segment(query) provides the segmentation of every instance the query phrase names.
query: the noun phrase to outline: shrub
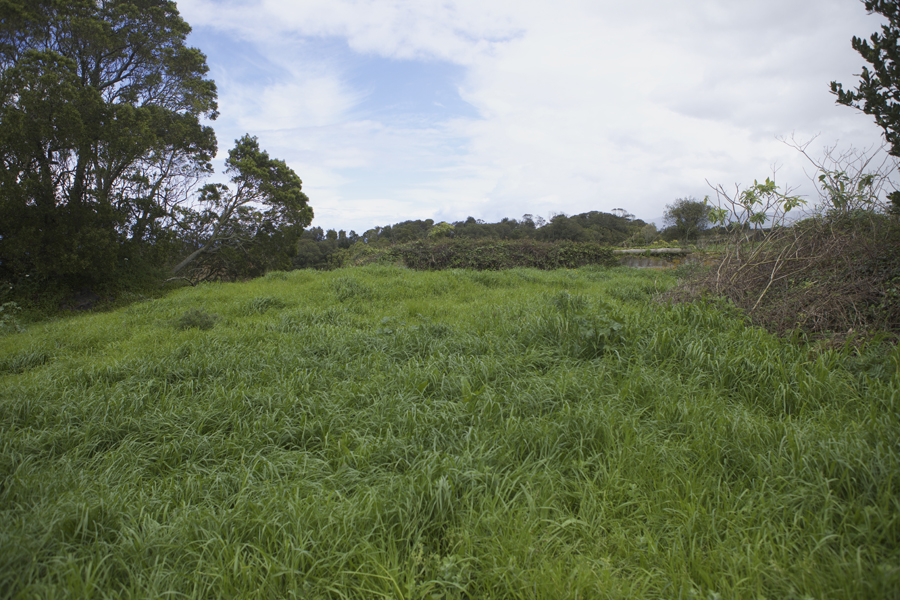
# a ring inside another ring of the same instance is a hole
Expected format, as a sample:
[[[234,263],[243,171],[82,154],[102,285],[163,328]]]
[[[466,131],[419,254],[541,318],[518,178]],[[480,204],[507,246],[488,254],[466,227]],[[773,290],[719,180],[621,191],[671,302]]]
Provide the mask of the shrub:
[[[693,298],[710,292],[729,299],[757,324],[779,334],[798,331],[817,336],[853,337],[859,335],[900,334],[900,261],[900,223],[890,216],[860,207],[865,203],[855,197],[852,210],[824,210],[817,216],[786,226],[785,214],[803,201],[781,193],[769,179],[763,184],[757,183],[747,191],[730,196],[719,187],[719,196],[726,206],[712,210],[719,221],[725,223],[729,214],[737,225],[719,265],[686,281],[670,297]],[[775,221],[771,229],[759,229],[766,220]],[[834,206],[843,207],[849,203],[840,200]]]

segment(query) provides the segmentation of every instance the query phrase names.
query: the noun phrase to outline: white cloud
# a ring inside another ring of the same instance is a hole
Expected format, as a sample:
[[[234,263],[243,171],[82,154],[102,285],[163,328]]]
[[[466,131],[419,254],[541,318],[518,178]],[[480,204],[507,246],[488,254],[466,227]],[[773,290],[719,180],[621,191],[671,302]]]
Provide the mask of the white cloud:
[[[456,62],[467,62],[479,53],[490,50],[493,43],[517,35],[519,31],[514,3],[488,3],[478,0],[460,0],[453,2],[438,0],[395,1],[389,0],[306,0],[300,3],[289,0],[261,0],[217,2],[213,0],[183,0],[178,6],[189,23],[199,22],[265,44],[283,36],[344,37],[355,51],[402,59],[436,58]]]
[[[230,113],[239,128],[255,132],[326,126],[343,120],[347,112],[356,105],[354,95],[343,88],[341,81],[333,77],[297,77],[282,83],[275,83],[258,88],[234,86],[228,88],[220,101],[222,108]]]
[[[815,145],[878,143],[879,133],[870,118],[835,104],[827,86],[832,79],[854,86],[862,60],[849,46],[852,35],[868,35],[878,27],[879,19],[867,16],[861,4],[836,0],[822,0],[813,7],[806,0],[762,0],[752,3],[687,0],[653,0],[642,3],[530,0],[509,1],[289,0],[233,1],[183,0],[178,5],[188,22],[206,32],[217,31],[255,49],[267,62],[268,76],[251,84],[233,68],[210,55],[220,90],[224,129],[254,132],[272,154],[286,159],[303,178],[317,212],[316,224],[359,230],[412,218],[486,218],[610,209],[621,206],[643,218],[655,218],[675,197],[710,193],[706,183],[748,183],[772,174],[773,165],[780,165],[779,180],[796,185],[805,183],[803,159],[775,137],[818,138]],[[465,67],[457,93],[476,110],[477,117],[451,113],[388,118],[367,104],[370,93],[350,76],[359,61],[371,56],[414,64],[448,62]],[[346,49],[340,57],[327,50],[336,44]]]

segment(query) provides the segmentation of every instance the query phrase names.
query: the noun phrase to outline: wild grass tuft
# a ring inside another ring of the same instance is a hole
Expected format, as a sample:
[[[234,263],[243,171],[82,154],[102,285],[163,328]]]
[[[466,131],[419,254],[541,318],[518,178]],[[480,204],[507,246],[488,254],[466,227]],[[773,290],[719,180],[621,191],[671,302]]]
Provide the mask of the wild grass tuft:
[[[208,330],[214,327],[218,319],[218,315],[210,314],[200,309],[194,308],[184,313],[174,321],[174,326],[178,329],[185,329],[196,328],[202,330]]]

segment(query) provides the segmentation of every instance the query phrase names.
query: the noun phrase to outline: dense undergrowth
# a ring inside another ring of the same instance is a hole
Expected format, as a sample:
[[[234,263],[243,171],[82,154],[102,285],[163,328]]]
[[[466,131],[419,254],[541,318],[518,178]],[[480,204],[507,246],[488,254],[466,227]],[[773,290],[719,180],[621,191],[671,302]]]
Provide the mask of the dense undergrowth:
[[[330,255],[329,260],[333,268],[374,264],[395,264],[418,270],[468,269],[479,270],[502,270],[516,268],[557,269],[565,268],[572,269],[591,265],[600,266],[615,266],[618,262],[611,248],[596,242],[575,242],[566,240],[548,241],[537,241],[530,239],[459,239],[440,238],[433,240],[418,240],[387,246],[358,244]]]
[[[417,272],[372,265],[354,270],[277,272],[244,284],[206,284],[112,312],[41,324],[0,338],[0,597],[521,598],[887,598],[900,596],[900,353],[896,347],[825,349],[787,342],[753,326],[723,301],[662,305],[652,299],[675,283],[671,272],[612,269]]]
[[[862,211],[859,215],[836,218],[817,217],[807,219],[790,227],[773,229],[756,241],[746,242],[737,237],[726,249],[715,266],[685,279],[668,297],[690,301],[708,295],[723,297],[745,312],[754,323],[780,335],[803,334],[811,338],[845,340],[887,337],[895,342],[900,338],[900,225],[895,217]]]

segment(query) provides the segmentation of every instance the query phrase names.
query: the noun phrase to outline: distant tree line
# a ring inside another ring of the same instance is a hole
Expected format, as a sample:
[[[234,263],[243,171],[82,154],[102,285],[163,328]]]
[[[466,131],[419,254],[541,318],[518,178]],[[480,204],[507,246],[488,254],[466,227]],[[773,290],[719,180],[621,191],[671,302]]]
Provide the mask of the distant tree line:
[[[644,243],[657,239],[656,227],[622,211],[621,215],[593,211],[572,216],[557,214],[548,221],[526,213],[521,219],[505,218],[492,224],[470,216],[464,221],[435,223],[432,219],[407,221],[370,229],[361,234],[317,227],[309,228],[300,235],[292,261],[294,268],[325,268],[342,265],[341,250],[348,250],[355,244],[364,244],[370,247],[384,247],[424,240],[446,238],[461,240],[530,240],[541,242],[586,242],[609,246],[617,246],[629,242]],[[652,229],[651,239],[645,239],[648,227]]]
[[[250,278],[275,269],[339,267],[355,244],[377,249],[425,240],[518,241],[584,243],[605,246],[652,243],[656,238],[690,240],[705,227],[703,210],[688,214],[697,201],[678,204],[670,227],[662,232],[623,209],[544,218],[527,214],[490,223],[472,217],[451,223],[414,219],[361,232],[307,228],[314,216],[298,176],[281,160],[270,156],[249,133],[236,141],[225,162],[229,184],[200,184],[213,173],[211,161],[219,149],[214,130],[207,124],[218,116],[217,91],[202,52],[186,45],[190,28],[170,0],[70,0],[10,0],[0,3],[0,281],[35,295],[46,295],[50,289],[118,288],[181,277],[190,281]]]

